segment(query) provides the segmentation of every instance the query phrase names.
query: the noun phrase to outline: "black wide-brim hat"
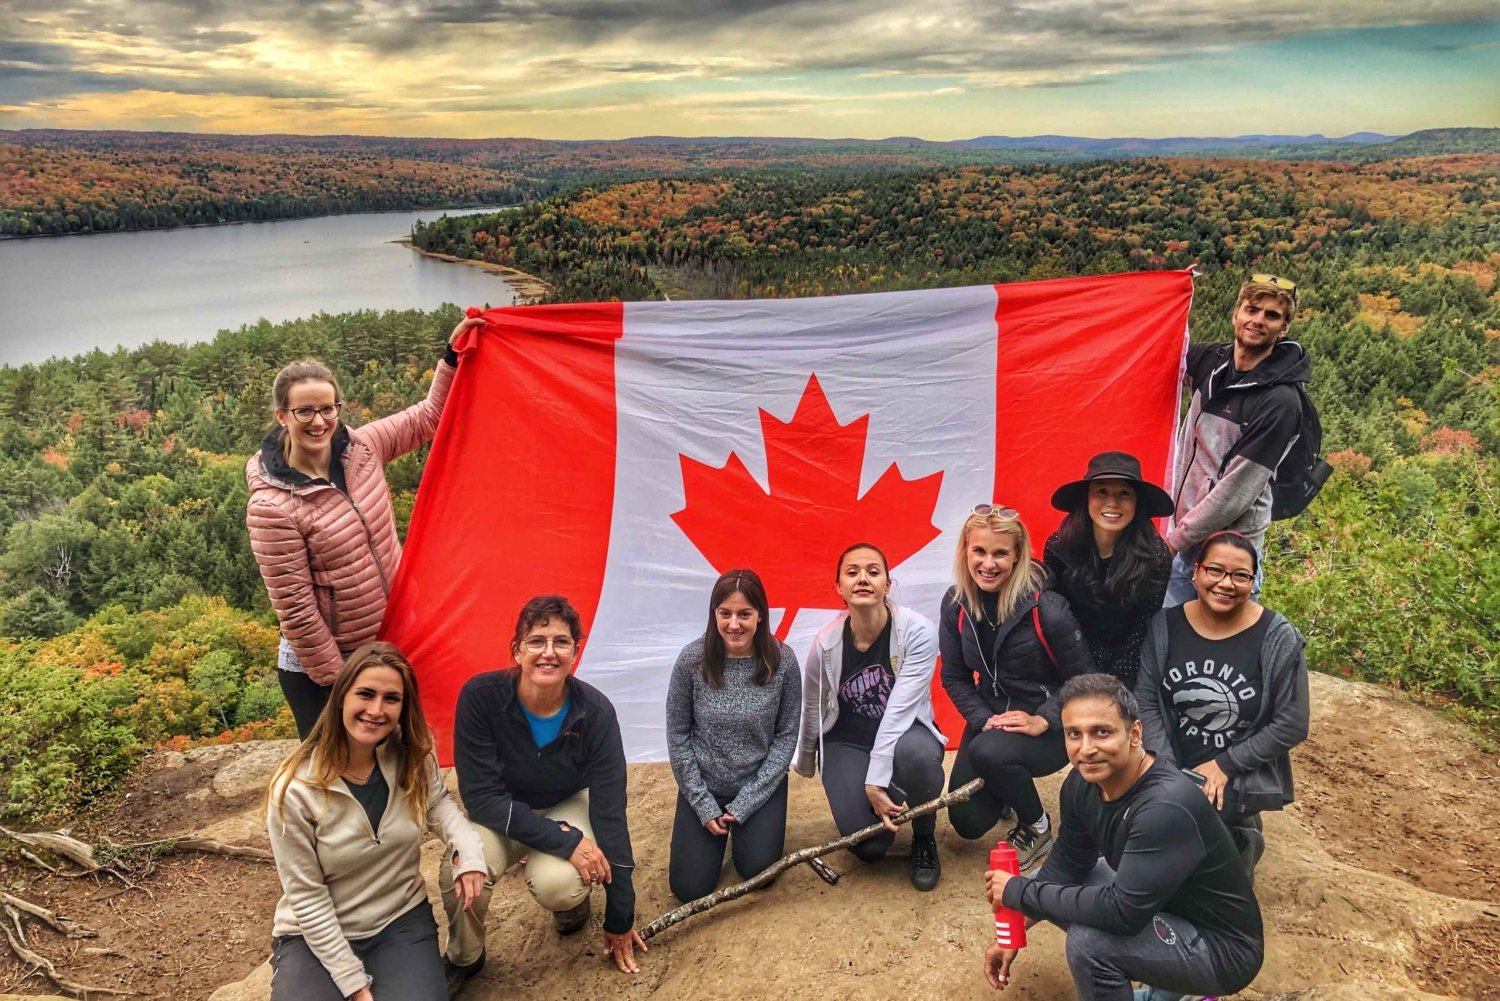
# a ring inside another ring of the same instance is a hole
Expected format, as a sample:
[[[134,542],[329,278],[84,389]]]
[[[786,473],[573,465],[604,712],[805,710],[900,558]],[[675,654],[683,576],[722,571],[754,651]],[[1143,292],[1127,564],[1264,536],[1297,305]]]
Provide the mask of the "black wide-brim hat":
[[[1131,482],[1136,492],[1137,505],[1150,517],[1157,518],[1173,514],[1175,506],[1166,490],[1143,479],[1139,461],[1134,455],[1122,452],[1105,452],[1093,456],[1089,461],[1085,477],[1060,486],[1051,496],[1051,504],[1055,509],[1066,512],[1086,506],[1089,482],[1099,479],[1117,479]]]

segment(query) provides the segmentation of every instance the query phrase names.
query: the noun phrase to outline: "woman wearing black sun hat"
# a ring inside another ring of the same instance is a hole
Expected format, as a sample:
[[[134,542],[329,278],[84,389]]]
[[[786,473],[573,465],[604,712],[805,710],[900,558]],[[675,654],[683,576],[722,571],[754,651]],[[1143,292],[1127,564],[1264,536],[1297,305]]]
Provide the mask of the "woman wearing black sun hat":
[[[1067,514],[1058,528],[1045,542],[1044,561],[1052,576],[1051,588],[1068,600],[1098,670],[1121,678],[1128,687],[1134,688],[1148,621],[1162,606],[1171,569],[1171,555],[1151,519],[1169,516],[1174,508],[1167,491],[1143,478],[1138,458],[1125,452],[1103,452],[1090,459],[1084,477],[1061,486],[1052,494],[1051,505]]]

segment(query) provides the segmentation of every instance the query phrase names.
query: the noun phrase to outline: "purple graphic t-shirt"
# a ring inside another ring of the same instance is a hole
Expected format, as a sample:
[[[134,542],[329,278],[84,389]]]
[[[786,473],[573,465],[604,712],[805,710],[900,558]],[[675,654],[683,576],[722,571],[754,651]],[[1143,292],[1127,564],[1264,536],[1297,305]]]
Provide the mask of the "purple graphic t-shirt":
[[[891,667],[890,645],[892,624],[889,618],[883,630],[866,651],[860,651],[856,648],[850,623],[846,620],[843,635],[842,670],[838,694],[839,716],[825,739],[852,745],[868,750],[872,748],[892,690],[895,674]]]

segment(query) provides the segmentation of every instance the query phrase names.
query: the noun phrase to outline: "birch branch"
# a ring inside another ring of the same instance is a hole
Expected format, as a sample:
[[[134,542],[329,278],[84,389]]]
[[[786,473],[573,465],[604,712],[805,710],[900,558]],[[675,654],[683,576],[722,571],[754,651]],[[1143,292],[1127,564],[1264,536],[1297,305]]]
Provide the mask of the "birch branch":
[[[882,823],[877,822],[853,833],[828,842],[791,853],[749,879],[685,904],[663,915],[640,930],[642,940],[648,940],[688,918],[725,902],[742,896],[769,883],[786,870],[827,854],[850,847],[888,830]],[[892,819],[898,826],[968,800],[984,786],[983,779],[976,779],[935,799],[904,811]]]

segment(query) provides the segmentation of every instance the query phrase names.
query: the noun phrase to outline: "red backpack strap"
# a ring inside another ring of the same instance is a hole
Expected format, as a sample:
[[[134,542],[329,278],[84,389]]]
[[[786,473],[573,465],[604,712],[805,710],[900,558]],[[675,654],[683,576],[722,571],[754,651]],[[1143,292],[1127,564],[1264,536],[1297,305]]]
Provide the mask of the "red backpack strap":
[[[1035,632],[1055,670],[1060,670],[1057,659],[1044,633],[1041,623],[1039,611],[1040,592],[1036,592],[1037,603],[1032,608],[1032,616]]]
[[[964,608],[961,603],[958,608],[958,630],[961,637],[964,629],[965,615]]]

